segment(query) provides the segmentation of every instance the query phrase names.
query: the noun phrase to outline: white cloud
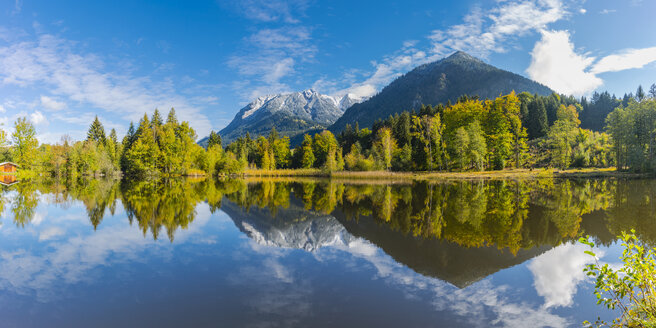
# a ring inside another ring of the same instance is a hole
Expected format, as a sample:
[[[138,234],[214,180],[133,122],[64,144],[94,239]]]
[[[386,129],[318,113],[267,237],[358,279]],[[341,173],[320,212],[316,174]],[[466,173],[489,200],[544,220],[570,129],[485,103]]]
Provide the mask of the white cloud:
[[[576,52],[574,44],[570,41],[570,33],[566,31],[552,31],[542,30],[542,37],[535,45],[531,54],[532,60],[527,72],[530,78],[546,85],[558,92],[578,96],[584,95],[594,90],[603,84],[603,80],[597,74],[620,71],[630,69],[641,68],[656,61],[656,47],[640,49],[628,49],[620,51],[616,54],[611,55],[598,59],[588,54],[581,54]]]
[[[587,12],[587,10],[583,8],[582,8],[578,11],[582,14],[586,14]]]
[[[307,7],[307,0],[238,0],[235,3],[239,11],[248,18],[253,20],[265,22],[274,22],[281,21],[287,23],[298,23],[299,21],[296,15],[302,15]]]
[[[405,41],[402,48],[394,54],[384,57],[382,61],[372,63],[373,71],[360,82],[351,82],[349,87],[338,88],[337,86],[350,79],[342,77],[339,81],[327,81],[323,79],[316,81],[315,85],[326,89],[316,88],[322,92],[338,96],[349,93],[361,96],[372,96],[378,90],[389,83],[398,76],[419,65],[437,60],[458,50],[467,52],[474,56],[486,58],[490,53],[502,53],[507,51],[509,47],[517,38],[545,28],[550,24],[565,18],[568,14],[567,9],[561,0],[515,0],[513,1],[498,1],[498,7],[483,10],[477,6],[463,18],[463,23],[451,26],[445,29],[432,31],[428,39],[432,47],[428,50],[423,50],[417,47],[418,42],[414,40]]]
[[[43,230],[39,233],[39,241],[46,241],[54,239],[65,234],[65,230],[59,227],[50,227]]]
[[[479,57],[486,57],[493,52],[506,52],[508,44],[519,36],[546,28],[550,24],[560,20],[568,14],[561,0],[522,0],[520,1],[503,1],[499,7],[484,11],[477,7],[465,17],[463,24],[452,26],[445,30],[437,30],[433,32],[430,38],[433,42],[433,51],[438,54],[445,55],[457,50],[464,51]]]
[[[180,119],[189,121],[199,135],[206,135],[211,129],[211,124],[200,108],[192,105],[188,99],[177,92],[171,80],[165,79],[155,83],[147,76],[135,76],[129,73],[120,74],[106,71],[107,64],[97,55],[77,53],[74,43],[51,35],[40,35],[36,41],[15,42],[0,48],[0,84],[15,85],[26,88],[37,86],[47,89],[48,93],[61,97],[66,97],[69,101],[84,104],[118,114],[127,119],[136,121],[146,112],[152,112],[155,108],[166,109],[175,107]]]
[[[66,104],[65,102],[61,102],[47,96],[42,95],[40,98],[41,103],[44,108],[55,111],[58,111],[66,108]]]
[[[578,284],[582,282],[586,277],[583,271],[585,265],[594,262],[592,257],[583,252],[587,250],[587,246],[582,245],[566,244],[551,250],[534,259],[528,266],[534,277],[534,285],[538,294],[545,298],[545,307],[564,307],[571,306],[573,302],[573,297],[576,292]],[[603,251],[595,248],[595,252],[601,257],[603,256]]]
[[[5,113],[6,112],[5,108],[1,105],[0,106],[0,113]]]
[[[603,58],[593,65],[591,72],[597,74],[607,72],[615,72],[630,69],[641,68],[655,61],[656,61],[656,47],[650,47],[652,48],[636,49],[628,49],[621,52],[623,53],[608,56]]]
[[[30,121],[35,125],[47,124],[47,120],[44,114],[39,111],[36,111],[31,114],[30,115]]]
[[[603,84],[603,81],[593,73],[587,72],[587,68],[594,62],[595,58],[575,53],[574,46],[571,42],[569,32],[565,31],[546,31],[542,31],[542,39],[536,43],[532,52],[532,60],[527,72],[530,77],[534,80],[544,84],[561,93],[577,95],[582,95],[595,89]]]
[[[614,13],[617,11],[614,9],[602,9],[604,10],[600,11],[600,14],[604,15],[612,13]]]
[[[293,26],[274,29],[262,29],[253,34],[245,40],[245,46],[241,54],[233,56],[228,62],[230,66],[236,69],[241,75],[254,78],[254,80],[236,84],[235,88],[239,90],[248,90],[241,95],[249,100],[267,94],[289,91],[290,87],[282,81],[296,72],[295,66],[300,62],[307,62],[313,60],[318,48],[311,43],[311,33],[309,28],[301,26]]]

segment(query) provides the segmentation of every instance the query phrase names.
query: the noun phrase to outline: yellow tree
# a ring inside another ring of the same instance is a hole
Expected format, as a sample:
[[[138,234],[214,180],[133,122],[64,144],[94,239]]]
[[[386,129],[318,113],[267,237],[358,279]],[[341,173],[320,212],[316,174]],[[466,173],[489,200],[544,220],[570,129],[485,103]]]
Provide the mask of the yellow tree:
[[[34,127],[25,117],[17,119],[14,125],[15,129],[12,135],[13,158],[15,162],[24,167],[28,168],[35,164],[36,160],[38,141],[35,136],[36,132]]]
[[[392,161],[392,156],[397,147],[396,142],[392,135],[392,132],[389,128],[385,127],[378,130],[376,137],[376,140],[374,144],[374,150],[376,155],[376,159],[385,170],[390,170]]]

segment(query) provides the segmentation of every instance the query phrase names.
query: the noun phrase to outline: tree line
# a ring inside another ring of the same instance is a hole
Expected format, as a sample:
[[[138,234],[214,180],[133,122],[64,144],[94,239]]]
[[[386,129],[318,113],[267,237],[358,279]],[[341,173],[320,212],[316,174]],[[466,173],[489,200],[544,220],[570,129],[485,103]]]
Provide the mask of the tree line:
[[[157,109],[150,118],[145,113],[137,125],[130,123],[127,133],[120,142],[114,128],[108,135],[97,116],[90,126],[85,140],[76,142],[65,136],[58,144],[39,144],[34,127],[26,118],[19,118],[15,123],[9,148],[6,133],[0,129],[0,157],[16,162],[25,170],[44,172],[59,177],[76,177],[82,175],[162,176],[236,174],[248,169],[274,170],[279,169],[320,169],[327,172],[346,170],[353,171],[440,171],[495,170],[526,167],[609,167],[617,164],[618,168],[639,171],[656,170],[656,161],[654,152],[656,133],[656,86],[652,86],[647,94],[639,87],[635,95],[629,94],[621,101],[606,93],[595,93],[590,101],[554,94],[547,96],[533,95],[526,93],[502,95],[494,99],[482,100],[477,97],[462,96],[453,104],[421,107],[418,111],[406,111],[375,122],[371,128],[347,125],[337,136],[326,130],[312,136],[306,134],[299,146],[291,147],[289,138],[280,136],[274,127],[268,136],[251,137],[249,133],[224,146],[220,134],[211,131],[206,149],[195,142],[197,135],[188,122],[179,122],[173,108],[164,120]],[[584,128],[597,124],[590,120],[594,106],[613,109],[605,120],[606,133]]]

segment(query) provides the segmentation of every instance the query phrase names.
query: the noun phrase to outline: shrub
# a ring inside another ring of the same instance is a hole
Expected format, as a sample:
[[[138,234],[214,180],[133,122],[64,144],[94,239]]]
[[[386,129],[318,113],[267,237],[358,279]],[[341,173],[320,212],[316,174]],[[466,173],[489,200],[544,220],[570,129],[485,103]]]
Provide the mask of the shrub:
[[[581,243],[588,245],[591,249],[585,253],[595,258],[595,262],[586,266],[584,270],[587,275],[596,279],[595,288],[595,294],[598,300],[596,304],[602,304],[609,309],[618,309],[621,315],[610,323],[605,322],[599,319],[593,324],[587,322],[583,323],[588,326],[635,327],[656,327],[656,250],[640,244],[635,234],[635,229],[630,234],[622,233],[622,244],[624,251],[620,259],[623,263],[622,267],[616,270],[612,269],[608,264],[601,265],[592,250],[595,245],[589,241],[589,237],[580,239]]]

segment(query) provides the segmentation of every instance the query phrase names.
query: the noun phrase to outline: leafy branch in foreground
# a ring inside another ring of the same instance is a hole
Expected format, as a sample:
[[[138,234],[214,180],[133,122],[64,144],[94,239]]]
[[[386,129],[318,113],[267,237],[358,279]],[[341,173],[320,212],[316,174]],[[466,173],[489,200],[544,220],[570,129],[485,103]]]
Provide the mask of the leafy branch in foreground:
[[[621,238],[624,251],[620,259],[623,263],[622,267],[616,270],[612,268],[607,264],[602,265],[593,250],[594,246],[589,237],[579,239],[580,242],[591,247],[585,253],[593,257],[595,262],[586,266],[584,271],[587,275],[596,279],[595,290],[598,305],[602,304],[609,309],[620,311],[621,315],[609,323],[599,319],[593,324],[587,321],[583,324],[589,327],[595,326],[600,327],[606,326],[615,327],[656,327],[656,249],[651,248],[640,244],[638,239],[635,235],[635,229],[629,234],[623,232]]]

